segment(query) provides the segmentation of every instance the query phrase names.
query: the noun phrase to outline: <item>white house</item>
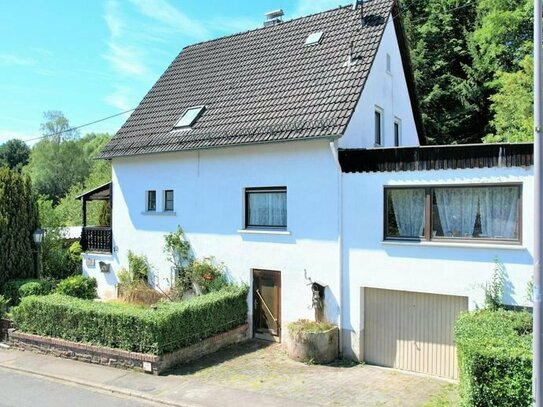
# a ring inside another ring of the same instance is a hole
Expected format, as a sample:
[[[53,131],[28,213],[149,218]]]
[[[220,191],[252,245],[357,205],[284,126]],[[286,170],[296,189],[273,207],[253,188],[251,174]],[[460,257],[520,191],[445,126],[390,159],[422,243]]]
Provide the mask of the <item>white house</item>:
[[[425,142],[398,6],[393,0],[369,0],[358,6],[347,6],[282,23],[279,13],[271,14],[265,27],[184,48],[104,150],[101,158],[112,160],[112,184],[82,195],[83,201],[108,197],[112,202],[112,228],[84,228],[84,272],[97,278],[101,296],[114,296],[117,270],[127,265],[127,250],[146,255],[154,271],[151,280],[165,289],[171,281],[171,268],[163,251],[164,235],[182,226],[198,258],[211,255],[225,264],[232,278],[250,284],[249,319],[253,335],[279,341],[285,338],[287,322],[313,317],[310,279],[324,285],[325,318],[341,326],[341,348],[346,355],[373,363],[451,377],[456,375],[452,324],[459,311],[483,304],[483,286],[491,277],[496,263],[506,272],[506,303],[522,306],[530,274],[532,257],[532,145],[421,147]]]

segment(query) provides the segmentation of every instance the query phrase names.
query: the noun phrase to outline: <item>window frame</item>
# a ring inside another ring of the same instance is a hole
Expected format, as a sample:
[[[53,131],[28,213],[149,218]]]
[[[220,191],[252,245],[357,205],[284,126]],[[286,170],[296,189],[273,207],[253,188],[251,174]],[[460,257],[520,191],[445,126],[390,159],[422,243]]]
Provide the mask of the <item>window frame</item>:
[[[288,224],[288,203],[287,186],[274,186],[272,187],[248,187],[244,188],[244,230],[287,230]],[[287,212],[285,221],[285,225],[251,225],[249,222],[249,197],[251,193],[274,193],[272,192],[284,193],[287,201]]]
[[[378,106],[375,106],[374,113],[374,146],[379,147],[384,146],[384,109]],[[376,125],[377,123],[377,115],[379,115],[379,132]]]
[[[157,200],[156,190],[147,190],[146,193],[146,211],[149,212],[156,212]],[[154,206],[152,207],[151,208],[150,201],[151,203],[150,199],[151,193],[154,193]]]
[[[164,190],[163,195],[163,212],[174,212],[175,208],[174,199],[174,190],[172,189],[167,189],[169,190]],[[167,196],[170,191],[172,194],[172,199],[170,200],[167,199]],[[171,209],[168,208],[168,202],[170,202],[171,200]]]
[[[394,146],[399,147],[401,143],[402,129],[401,123],[401,119],[395,116],[393,126]]]
[[[522,223],[523,186],[523,182],[509,182],[507,183],[484,183],[462,184],[422,185],[408,185],[396,186],[388,185],[383,187],[383,241],[430,242],[462,243],[473,244],[489,244],[512,245],[522,245]],[[433,193],[435,189],[444,188],[480,188],[483,187],[516,187],[518,192],[517,205],[517,239],[477,238],[470,238],[439,236],[432,236],[433,224]],[[398,190],[401,189],[423,189],[425,193],[424,229],[422,237],[403,237],[387,236],[388,222],[389,221],[387,192],[391,190]]]
[[[206,109],[206,105],[200,105],[196,106],[192,106],[185,109],[179,118],[176,122],[174,126],[173,125],[174,130],[187,129],[191,129],[193,125],[197,122]],[[191,110],[197,110],[196,114],[192,120],[186,124],[180,124],[189,111],[193,111]]]
[[[388,52],[386,55],[386,73],[389,73],[387,74],[392,75],[391,60],[391,56]]]

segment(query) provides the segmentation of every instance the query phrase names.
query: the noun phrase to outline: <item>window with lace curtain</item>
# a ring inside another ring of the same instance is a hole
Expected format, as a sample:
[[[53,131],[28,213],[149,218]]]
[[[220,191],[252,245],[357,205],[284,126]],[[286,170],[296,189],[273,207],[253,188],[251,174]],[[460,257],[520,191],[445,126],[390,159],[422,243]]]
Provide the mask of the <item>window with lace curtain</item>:
[[[268,228],[285,229],[287,226],[287,191],[286,187],[273,187],[269,188],[247,188],[245,191],[245,228]]]
[[[402,188],[385,188],[385,239],[452,240],[520,242],[521,209],[521,186],[517,184],[496,185],[453,186]]]

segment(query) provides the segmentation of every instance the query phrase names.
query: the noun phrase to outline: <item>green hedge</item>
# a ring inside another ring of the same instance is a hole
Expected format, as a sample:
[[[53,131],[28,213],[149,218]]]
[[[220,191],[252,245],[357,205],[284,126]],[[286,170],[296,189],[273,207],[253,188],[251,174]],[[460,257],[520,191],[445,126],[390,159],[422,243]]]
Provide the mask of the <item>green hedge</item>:
[[[220,291],[179,303],[159,303],[153,308],[143,308],[115,303],[106,303],[83,300],[57,294],[41,297],[32,296],[24,298],[19,306],[12,309],[12,317],[18,330],[29,333],[60,338],[72,341],[89,343],[143,353],[160,354],[171,351],[196,343],[205,338],[230,329],[245,323],[247,318],[247,287],[229,287]]]
[[[458,350],[460,370],[460,389],[462,406],[488,406],[515,407],[532,406],[532,315],[526,312],[500,311],[483,310],[464,314],[457,321],[455,331]]]
[[[32,295],[46,295],[51,293],[54,287],[53,283],[49,280],[27,279],[13,279],[15,280],[10,280],[5,283],[2,289],[2,293],[9,302],[8,306],[14,306],[20,303],[21,298]]]

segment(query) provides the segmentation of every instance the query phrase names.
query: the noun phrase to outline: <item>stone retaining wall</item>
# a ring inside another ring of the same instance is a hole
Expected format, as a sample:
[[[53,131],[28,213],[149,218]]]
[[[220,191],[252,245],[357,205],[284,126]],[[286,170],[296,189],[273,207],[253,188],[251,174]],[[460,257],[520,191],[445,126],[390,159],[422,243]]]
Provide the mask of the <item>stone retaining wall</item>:
[[[0,342],[8,339],[8,331],[12,326],[11,320],[2,318],[0,318]]]
[[[246,324],[203,340],[193,345],[168,353],[163,354],[159,356],[128,351],[75,342],[54,338],[28,334],[13,330],[9,331],[9,342],[11,346],[25,350],[29,350],[61,357],[92,363],[139,371],[158,375],[177,365],[189,362],[216,351],[225,346],[243,341],[248,338],[248,325]]]

